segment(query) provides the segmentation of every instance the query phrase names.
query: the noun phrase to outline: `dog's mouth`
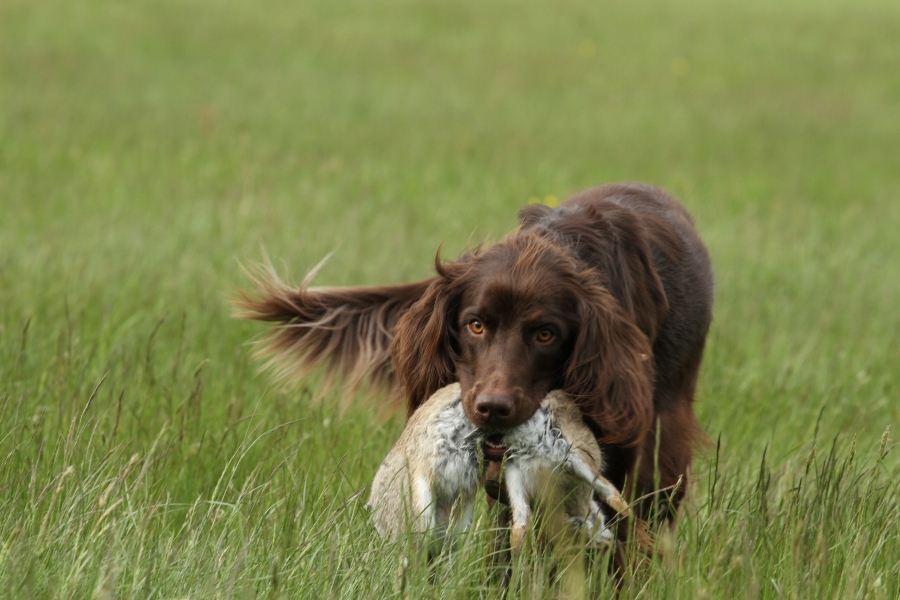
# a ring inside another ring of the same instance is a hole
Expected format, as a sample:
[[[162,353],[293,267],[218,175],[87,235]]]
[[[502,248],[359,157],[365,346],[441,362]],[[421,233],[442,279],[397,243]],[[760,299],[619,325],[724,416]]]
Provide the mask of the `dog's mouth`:
[[[503,443],[503,435],[498,433],[485,436],[482,448],[485,459],[491,461],[501,461],[508,450],[508,449]]]

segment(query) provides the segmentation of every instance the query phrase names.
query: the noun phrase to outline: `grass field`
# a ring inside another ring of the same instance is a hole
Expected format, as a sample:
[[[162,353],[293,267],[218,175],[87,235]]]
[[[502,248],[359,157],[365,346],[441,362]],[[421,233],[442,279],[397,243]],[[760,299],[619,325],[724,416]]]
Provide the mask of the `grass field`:
[[[426,568],[413,556],[404,589],[395,589],[394,573],[404,549],[378,541],[363,507],[366,487],[402,425],[401,415],[332,396],[312,405],[317,382],[285,392],[258,371],[246,343],[263,328],[231,319],[226,296],[247,285],[238,265],[270,255],[280,273],[294,280],[334,250],[316,282],[335,285],[409,281],[427,276],[438,245],[451,258],[470,241],[496,238],[512,227],[516,208],[535,199],[549,202],[600,182],[623,180],[651,181],[677,194],[693,212],[716,265],[718,299],[696,409],[717,448],[697,459],[693,491],[666,556],[622,591],[621,598],[900,598],[900,458],[888,431],[900,425],[900,53],[900,4],[883,0],[574,2],[386,0],[233,2],[208,0],[0,0],[0,598],[503,598],[485,562],[486,509],[481,505],[479,526],[454,555]],[[505,598],[612,596],[611,584],[600,568],[550,588],[545,560],[517,564]]]

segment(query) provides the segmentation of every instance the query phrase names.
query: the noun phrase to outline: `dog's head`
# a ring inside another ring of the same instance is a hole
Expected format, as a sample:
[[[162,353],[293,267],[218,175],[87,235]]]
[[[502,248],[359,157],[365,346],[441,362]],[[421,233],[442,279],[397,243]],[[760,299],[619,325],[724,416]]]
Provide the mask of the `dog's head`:
[[[581,325],[578,304],[578,287],[569,258],[537,236],[518,236],[487,250],[467,268],[463,278],[457,310],[450,325],[455,333],[457,348],[455,371],[463,389],[463,404],[466,414],[473,423],[482,428],[505,429],[521,424],[533,415],[548,392],[562,383],[564,368]]]
[[[549,390],[560,388],[573,397],[608,443],[634,443],[648,431],[652,413],[652,374],[645,359],[650,352],[648,339],[605,286],[603,277],[570,254],[566,247],[540,232],[521,230],[487,250],[466,254],[458,262],[436,265],[438,274],[422,298],[399,320],[392,348],[394,365],[407,390],[410,414],[436,390],[456,380],[461,384],[465,415],[479,428],[502,430],[517,426],[532,416]]]

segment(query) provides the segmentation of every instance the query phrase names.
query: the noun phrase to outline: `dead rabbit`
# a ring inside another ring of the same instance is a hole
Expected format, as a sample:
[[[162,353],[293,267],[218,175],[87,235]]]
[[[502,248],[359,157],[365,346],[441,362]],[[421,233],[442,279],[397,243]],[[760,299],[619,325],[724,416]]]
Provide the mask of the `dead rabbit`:
[[[427,535],[434,549],[442,546],[448,533],[465,531],[471,526],[476,492],[483,482],[481,460],[503,458],[506,487],[512,515],[511,545],[513,552],[520,552],[535,507],[549,497],[561,498],[569,522],[586,532],[588,543],[608,544],[613,540],[593,493],[622,516],[629,516],[629,508],[615,487],[601,475],[602,457],[599,445],[583,421],[578,407],[561,391],[551,391],[543,400],[541,406],[529,420],[515,428],[500,432],[478,430],[462,412],[460,385],[455,383],[436,392],[412,416],[376,474],[367,506],[372,512],[376,528],[383,537],[393,538],[408,531]],[[555,486],[557,493],[547,495],[546,490]]]

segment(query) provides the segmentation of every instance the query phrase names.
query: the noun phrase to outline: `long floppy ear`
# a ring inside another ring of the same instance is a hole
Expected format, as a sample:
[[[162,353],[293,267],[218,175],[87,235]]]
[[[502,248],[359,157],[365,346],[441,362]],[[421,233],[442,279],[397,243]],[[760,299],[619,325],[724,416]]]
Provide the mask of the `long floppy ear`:
[[[438,276],[433,280],[424,294],[399,320],[391,350],[395,372],[404,385],[408,399],[407,410],[409,416],[437,390],[456,381],[455,364],[457,349],[456,314],[462,291],[458,276],[465,267],[459,263],[443,265],[436,261]]]
[[[678,247],[681,243],[670,226],[663,220],[653,216],[644,216],[642,221],[632,212],[617,207],[606,211],[599,216],[600,220],[605,221],[614,241],[610,254],[609,274],[612,276],[609,283],[614,286],[613,293],[626,308],[634,321],[648,337],[655,338],[669,311],[668,298],[652,258],[653,253],[649,241],[652,236],[660,252],[676,263],[680,254]]]
[[[353,391],[364,381],[400,392],[391,367],[390,347],[398,320],[425,292],[432,280],[402,285],[370,287],[307,287],[316,269],[309,274],[301,287],[297,288],[285,284],[269,265],[261,265],[247,273],[256,288],[255,297],[242,292],[232,302],[237,308],[236,317],[277,323],[274,329],[257,344],[257,355],[268,359],[267,365],[274,370],[278,378],[296,381],[318,366],[324,366],[327,376],[326,390],[332,383],[347,391]]]
[[[563,390],[575,398],[582,411],[600,430],[602,443],[635,445],[643,439],[651,427],[653,415],[652,387],[653,375],[649,341],[611,294],[597,284],[585,284],[580,309],[581,324],[564,376]]]

